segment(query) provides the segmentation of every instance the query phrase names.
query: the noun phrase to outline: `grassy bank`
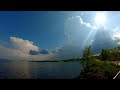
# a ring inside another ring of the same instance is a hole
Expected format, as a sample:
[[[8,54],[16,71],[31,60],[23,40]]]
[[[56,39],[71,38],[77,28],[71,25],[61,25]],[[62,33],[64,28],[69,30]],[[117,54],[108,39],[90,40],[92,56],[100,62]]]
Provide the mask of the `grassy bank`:
[[[76,78],[78,79],[113,79],[113,78],[117,73],[120,69],[120,66],[118,66],[114,64],[102,61],[98,60],[95,60],[91,63],[93,64],[89,67],[91,68],[86,68],[83,70],[81,72],[79,77]]]

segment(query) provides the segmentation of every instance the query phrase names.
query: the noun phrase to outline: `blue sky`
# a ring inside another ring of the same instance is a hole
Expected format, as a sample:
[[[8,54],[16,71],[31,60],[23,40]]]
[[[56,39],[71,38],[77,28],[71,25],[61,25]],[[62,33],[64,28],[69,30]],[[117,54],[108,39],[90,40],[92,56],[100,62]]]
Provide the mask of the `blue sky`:
[[[15,59],[22,59],[29,60],[34,58],[36,60],[60,59],[72,58],[79,57],[82,55],[82,51],[86,46],[91,45],[93,50],[95,53],[99,53],[102,48],[111,48],[115,46],[120,44],[120,29],[119,31],[120,22],[119,18],[120,16],[120,12],[110,12],[104,11],[106,18],[106,23],[102,22],[102,23],[104,27],[102,29],[98,27],[98,22],[95,21],[95,17],[96,18],[98,13],[102,13],[104,12],[90,11],[0,11],[0,50],[4,52],[0,52],[0,58]]]
[[[59,42],[63,42],[64,36],[64,26],[65,18],[67,15],[65,16],[64,12],[50,12],[50,13],[46,11],[47,12],[36,12],[38,11],[30,12],[26,11],[20,12],[17,11],[13,12],[9,11],[11,12],[0,12],[0,31],[3,33],[0,33],[0,39],[4,41],[9,41],[9,38],[7,37],[13,36],[29,40],[34,42],[34,43],[42,48],[53,48],[59,45]]]

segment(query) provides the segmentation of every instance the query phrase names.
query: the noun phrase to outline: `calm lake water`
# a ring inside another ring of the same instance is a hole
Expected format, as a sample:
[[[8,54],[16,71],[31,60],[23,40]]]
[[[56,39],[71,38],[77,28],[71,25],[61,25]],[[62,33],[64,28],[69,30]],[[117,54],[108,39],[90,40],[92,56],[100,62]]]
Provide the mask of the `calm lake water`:
[[[0,79],[72,79],[78,76],[79,76],[81,68],[81,67],[80,63],[76,62],[35,62],[19,61],[1,61],[0,64]]]

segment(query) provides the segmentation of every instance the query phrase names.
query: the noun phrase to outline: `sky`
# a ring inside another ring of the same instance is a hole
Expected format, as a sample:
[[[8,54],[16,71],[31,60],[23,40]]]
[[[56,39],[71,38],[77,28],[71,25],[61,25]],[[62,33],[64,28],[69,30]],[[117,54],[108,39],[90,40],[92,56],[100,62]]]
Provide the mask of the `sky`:
[[[20,60],[51,60],[56,59],[54,60],[73,58],[78,58],[82,56],[82,52],[84,48],[90,45],[94,53],[96,54],[100,53],[101,49],[107,49],[120,45],[120,19],[119,21],[120,16],[120,12],[118,11],[0,11],[0,57],[1,59]]]

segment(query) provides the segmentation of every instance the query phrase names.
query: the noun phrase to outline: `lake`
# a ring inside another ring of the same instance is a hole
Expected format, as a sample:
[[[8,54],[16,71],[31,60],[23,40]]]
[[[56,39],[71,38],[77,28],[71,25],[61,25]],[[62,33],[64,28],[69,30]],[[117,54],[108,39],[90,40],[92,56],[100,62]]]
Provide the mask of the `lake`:
[[[35,62],[19,61],[0,61],[0,79],[72,79],[77,77],[78,76],[79,76],[81,70],[81,66],[79,62]]]

